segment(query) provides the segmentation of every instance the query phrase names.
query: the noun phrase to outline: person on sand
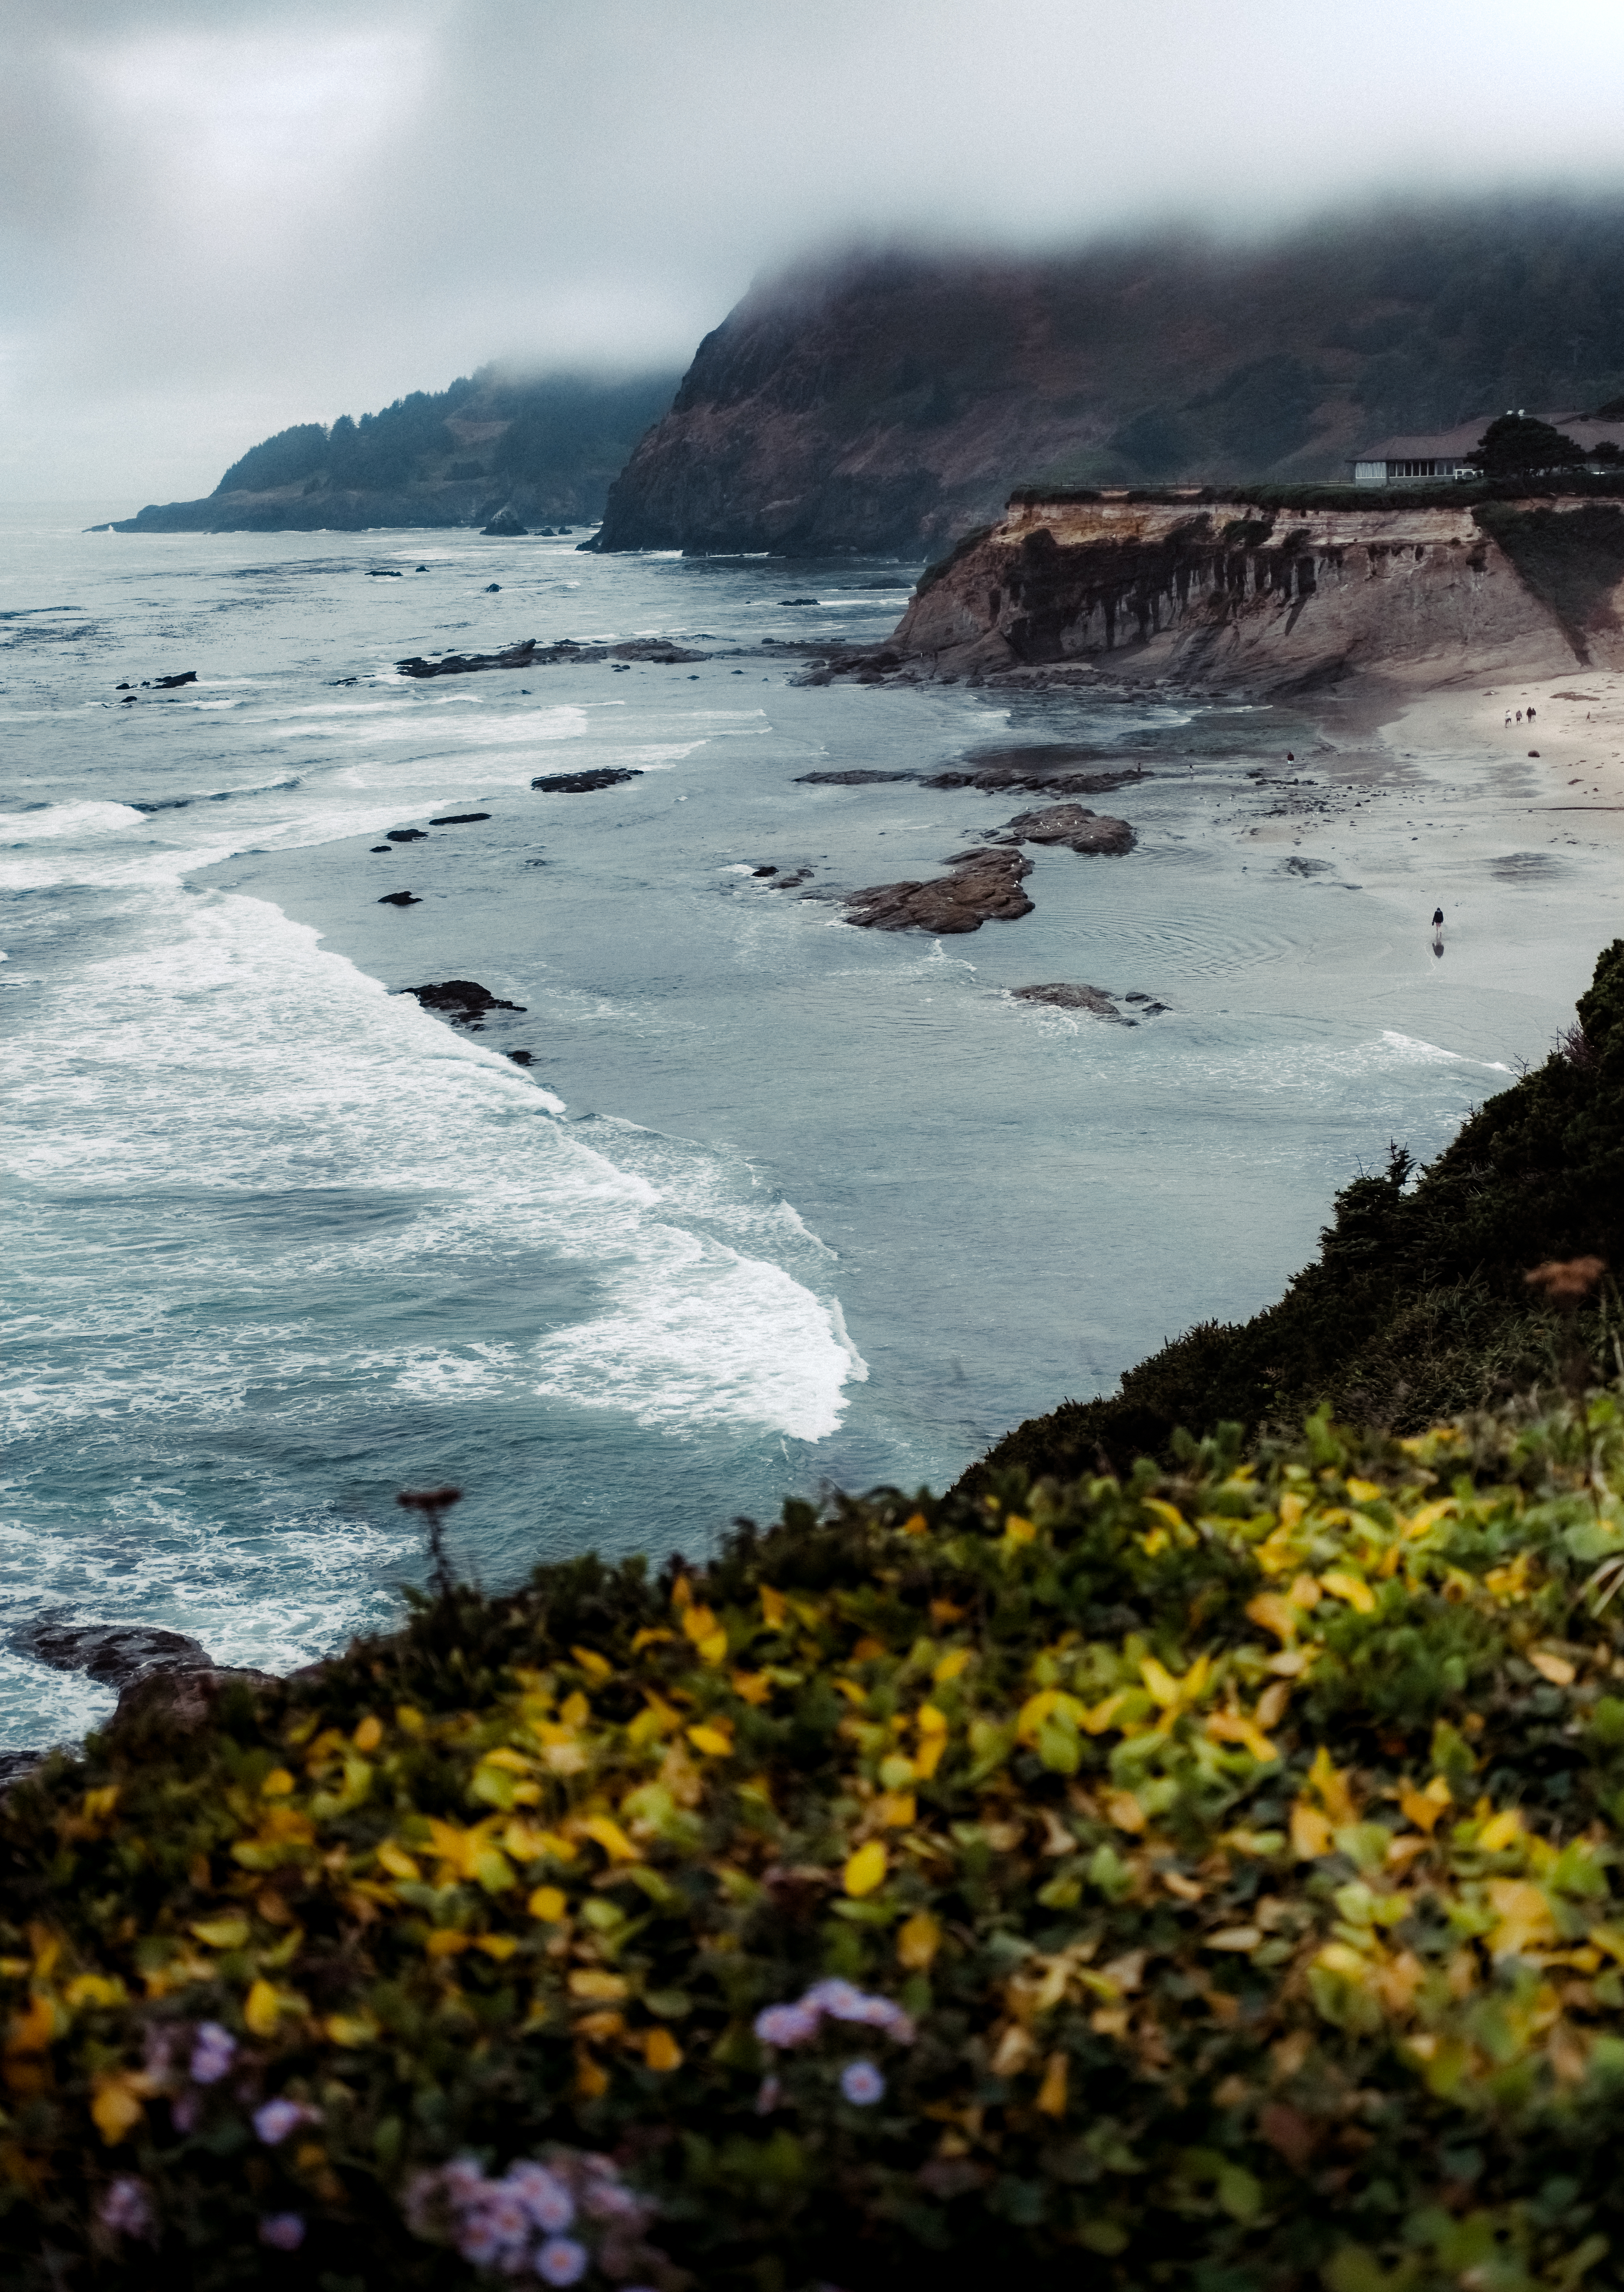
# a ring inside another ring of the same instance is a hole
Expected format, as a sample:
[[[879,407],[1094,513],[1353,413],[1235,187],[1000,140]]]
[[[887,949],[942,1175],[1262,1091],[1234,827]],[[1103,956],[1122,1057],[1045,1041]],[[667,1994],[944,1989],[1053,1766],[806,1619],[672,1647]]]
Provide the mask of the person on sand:
[[[1433,928],[1435,932],[1441,932],[1444,921],[1443,910],[1439,907],[1435,908],[1432,921]]]
[[[1526,711],[1526,721],[1531,723],[1535,720],[1536,711],[1531,705]]]

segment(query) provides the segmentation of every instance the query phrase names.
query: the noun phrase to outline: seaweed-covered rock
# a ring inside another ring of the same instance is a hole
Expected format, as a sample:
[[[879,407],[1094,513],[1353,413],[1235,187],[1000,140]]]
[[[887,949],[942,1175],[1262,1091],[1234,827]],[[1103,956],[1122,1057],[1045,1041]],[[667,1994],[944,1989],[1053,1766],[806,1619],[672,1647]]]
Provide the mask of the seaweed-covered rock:
[[[849,895],[844,905],[848,920],[861,927],[891,931],[915,930],[953,935],[972,932],[988,920],[1014,921],[1033,911],[1033,904],[1019,887],[1033,863],[1009,851],[984,850],[953,857],[951,873],[937,879],[897,882],[867,888]]]

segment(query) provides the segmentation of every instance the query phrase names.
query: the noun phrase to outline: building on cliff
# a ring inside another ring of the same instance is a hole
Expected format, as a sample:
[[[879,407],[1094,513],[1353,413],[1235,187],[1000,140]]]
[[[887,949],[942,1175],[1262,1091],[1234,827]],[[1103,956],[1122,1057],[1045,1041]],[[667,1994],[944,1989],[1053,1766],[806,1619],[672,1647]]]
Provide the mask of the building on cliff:
[[[1441,432],[1391,436],[1364,448],[1350,458],[1355,483],[1374,486],[1473,478],[1477,473],[1466,464],[1494,416],[1486,413]],[[1624,451],[1624,423],[1592,419],[1580,412],[1552,412],[1533,416],[1572,439],[1588,456],[1600,445],[1608,442]]]

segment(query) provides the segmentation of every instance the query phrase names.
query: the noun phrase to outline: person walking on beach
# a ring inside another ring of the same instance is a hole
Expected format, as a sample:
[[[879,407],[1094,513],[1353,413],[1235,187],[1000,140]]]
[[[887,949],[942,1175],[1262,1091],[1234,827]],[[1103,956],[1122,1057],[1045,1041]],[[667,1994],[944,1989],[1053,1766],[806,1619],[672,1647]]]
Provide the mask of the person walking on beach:
[[[1439,907],[1435,908],[1432,923],[1435,932],[1441,932],[1444,923],[1444,917],[1443,908]]]

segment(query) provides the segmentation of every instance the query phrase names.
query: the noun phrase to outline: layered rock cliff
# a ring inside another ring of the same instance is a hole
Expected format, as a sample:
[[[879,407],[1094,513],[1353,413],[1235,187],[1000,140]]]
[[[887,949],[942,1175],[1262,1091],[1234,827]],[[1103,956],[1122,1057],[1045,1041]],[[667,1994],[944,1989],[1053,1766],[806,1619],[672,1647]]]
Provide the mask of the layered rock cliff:
[[[1219,248],[1168,240],[1124,241],[1043,261],[879,257],[804,270],[756,287],[701,345],[671,411],[643,440],[612,490],[597,547],[785,553],[888,552],[929,556],[999,513],[1012,488],[1027,480],[1076,487],[1339,478],[1355,450],[1389,431],[1435,429],[1515,404],[1599,405],[1624,387],[1624,212],[1617,203],[1521,199],[1325,223],[1269,246]]]
[[[1118,674],[1282,690],[1331,684],[1360,668],[1439,679],[1512,666],[1525,674],[1559,674],[1577,661],[1624,666],[1624,503],[1591,500],[1278,510],[1242,499],[1082,499],[1018,496],[997,527],[968,541],[922,581],[895,634],[885,666],[914,675],[971,679],[1065,664],[1094,664]]]

